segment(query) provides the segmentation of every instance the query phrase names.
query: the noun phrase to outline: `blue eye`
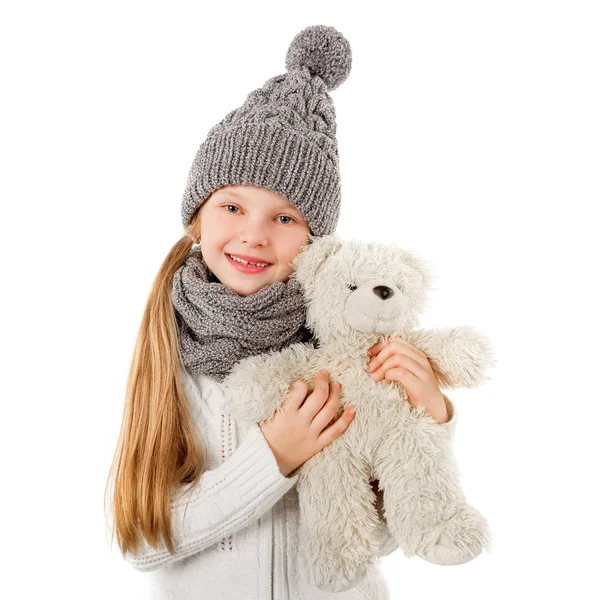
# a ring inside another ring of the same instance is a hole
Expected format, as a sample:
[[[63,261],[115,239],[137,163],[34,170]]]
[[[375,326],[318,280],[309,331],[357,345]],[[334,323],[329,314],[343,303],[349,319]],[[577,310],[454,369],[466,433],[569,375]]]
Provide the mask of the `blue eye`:
[[[225,206],[227,210],[230,207],[232,207],[236,209],[236,211],[238,207],[237,207],[234,205],[227,205]],[[232,211],[227,211],[230,212]]]
[[[286,215],[282,215],[278,218],[284,218],[289,219],[291,220],[286,223],[283,224],[289,224],[289,223],[294,221],[295,220],[290,217]]]

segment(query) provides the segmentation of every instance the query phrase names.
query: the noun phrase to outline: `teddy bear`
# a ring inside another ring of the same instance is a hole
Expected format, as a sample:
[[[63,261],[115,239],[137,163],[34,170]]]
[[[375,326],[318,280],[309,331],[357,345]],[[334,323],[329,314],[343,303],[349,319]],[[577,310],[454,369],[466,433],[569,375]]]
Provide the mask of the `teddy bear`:
[[[249,423],[267,421],[282,407],[292,382],[303,379],[311,393],[316,375],[324,369],[341,385],[340,408],[332,422],[351,404],[357,413],[345,431],[292,473],[298,474],[297,489],[300,510],[299,537],[301,563],[316,588],[337,593],[351,588],[364,578],[378,558],[381,523],[371,482],[376,480],[383,495],[383,513],[389,532],[408,558],[416,555],[434,564],[455,565],[470,561],[492,545],[487,519],[468,503],[462,490],[452,445],[456,414],[446,423],[437,423],[422,406],[413,406],[400,382],[373,380],[366,371],[369,350],[375,343],[398,335],[426,355],[442,389],[475,388],[489,379],[485,371],[496,363],[491,342],[469,326],[425,330],[417,328],[427,302],[432,278],[428,261],[392,244],[341,239],[335,233],[319,237],[311,237],[292,262],[292,275],[301,285],[306,304],[306,326],[313,332],[316,343],[300,343],[238,361],[224,382],[229,409],[235,417]]]

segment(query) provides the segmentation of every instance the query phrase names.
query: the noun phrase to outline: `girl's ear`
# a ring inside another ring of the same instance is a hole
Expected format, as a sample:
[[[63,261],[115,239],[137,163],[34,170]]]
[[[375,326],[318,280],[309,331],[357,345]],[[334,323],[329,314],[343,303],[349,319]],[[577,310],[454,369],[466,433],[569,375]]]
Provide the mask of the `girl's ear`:
[[[336,233],[326,235],[318,237],[309,235],[309,240],[301,249],[294,259],[291,264],[294,270],[291,276],[295,278],[303,285],[313,280],[318,271],[328,258],[335,254],[341,247],[342,243]]]
[[[193,216],[185,229],[186,235],[192,239],[195,244],[200,244],[200,209],[203,207],[200,207]]]

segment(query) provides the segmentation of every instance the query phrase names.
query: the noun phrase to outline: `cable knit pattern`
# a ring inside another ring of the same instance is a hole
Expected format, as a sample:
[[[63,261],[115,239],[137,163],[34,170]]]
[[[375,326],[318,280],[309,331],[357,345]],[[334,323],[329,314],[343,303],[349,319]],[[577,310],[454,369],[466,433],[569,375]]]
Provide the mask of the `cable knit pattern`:
[[[320,236],[335,231],[339,217],[341,197],[339,156],[336,135],[336,116],[333,102],[328,92],[339,86],[349,75],[352,62],[350,44],[334,27],[318,25],[305,28],[291,42],[286,58],[286,73],[271,77],[261,87],[250,92],[241,106],[229,112],[222,120],[212,127],[197,152],[188,176],[181,206],[182,224],[187,226],[198,208],[208,199],[214,190],[227,185],[245,184],[266,188],[282,195],[303,214],[313,235]]]
[[[219,135],[230,129],[256,123],[269,124],[275,128],[294,130],[326,152],[330,160],[337,164],[339,160],[336,137],[336,125],[334,105],[323,80],[319,78],[312,78],[308,67],[302,67],[287,74],[273,76],[260,88],[250,92],[242,106],[229,112],[224,119],[210,130],[207,136]]]
[[[298,476],[285,477],[280,472],[275,458],[257,423],[246,428],[225,411],[224,387],[216,379],[182,370],[183,383],[201,437],[206,447],[207,469],[189,495],[190,483],[173,492],[171,498],[173,529],[176,553],[171,555],[162,542],[156,550],[143,541],[138,555],[126,554],[125,559],[138,570],[148,572],[154,599],[187,600],[200,598],[245,600],[390,600],[387,585],[377,565],[354,588],[341,593],[329,593],[313,588],[298,567],[298,539],[299,505],[295,485]],[[381,520],[382,557],[399,547]]]

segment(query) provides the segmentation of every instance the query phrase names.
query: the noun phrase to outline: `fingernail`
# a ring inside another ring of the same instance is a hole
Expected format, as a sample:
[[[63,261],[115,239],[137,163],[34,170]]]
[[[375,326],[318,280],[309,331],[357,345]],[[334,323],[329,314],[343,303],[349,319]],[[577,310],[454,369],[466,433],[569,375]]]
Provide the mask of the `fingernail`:
[[[349,413],[351,414],[355,414],[356,412],[356,411],[355,407],[350,407],[349,409]]]

